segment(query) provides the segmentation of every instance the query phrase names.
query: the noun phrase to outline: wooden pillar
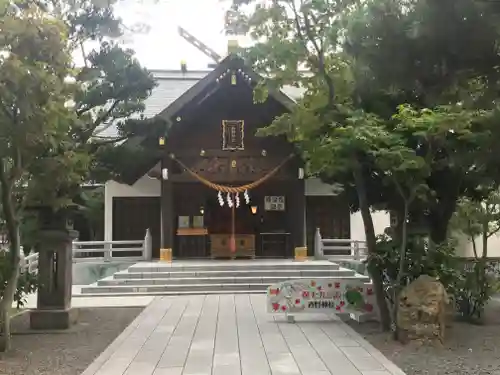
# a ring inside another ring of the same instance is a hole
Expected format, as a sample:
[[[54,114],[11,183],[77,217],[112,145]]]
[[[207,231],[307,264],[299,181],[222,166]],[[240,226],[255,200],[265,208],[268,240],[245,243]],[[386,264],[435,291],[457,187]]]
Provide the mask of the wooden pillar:
[[[167,180],[162,175],[161,184],[161,209],[162,241],[161,248],[166,249],[173,249],[174,243],[174,214],[173,183],[170,178],[171,176],[171,172],[172,160],[165,154],[162,160],[162,170],[167,168]]]
[[[288,198],[288,209],[290,224],[291,240],[289,246],[289,257],[293,256],[295,247],[302,247],[306,246],[305,239],[304,217],[305,213],[305,183],[303,179],[294,182],[292,192]]]

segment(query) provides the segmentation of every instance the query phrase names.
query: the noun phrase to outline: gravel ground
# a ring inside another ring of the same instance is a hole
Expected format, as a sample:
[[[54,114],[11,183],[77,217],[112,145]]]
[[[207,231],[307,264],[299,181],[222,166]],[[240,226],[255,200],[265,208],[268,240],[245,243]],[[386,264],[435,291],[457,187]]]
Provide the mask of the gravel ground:
[[[114,308],[91,308],[79,309],[79,316],[78,323],[68,331],[45,333],[39,333],[29,330],[29,314],[24,314],[14,319],[13,326],[12,350],[5,354],[0,354],[0,375],[80,375],[92,362],[134,319],[144,308],[124,307]]]
[[[493,300],[487,308],[483,325],[474,325],[461,322],[454,322],[452,327],[447,330],[444,347],[422,346],[415,344],[402,345],[390,339],[387,334],[380,333],[378,325],[370,323],[361,324],[349,323],[352,327],[409,375],[500,375],[500,300]]]

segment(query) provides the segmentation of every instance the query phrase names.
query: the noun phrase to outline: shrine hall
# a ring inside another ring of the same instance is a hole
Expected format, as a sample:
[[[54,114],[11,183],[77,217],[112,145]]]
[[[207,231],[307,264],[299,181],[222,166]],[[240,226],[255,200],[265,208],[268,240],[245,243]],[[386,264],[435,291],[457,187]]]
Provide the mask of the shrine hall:
[[[105,240],[135,240],[143,238],[146,229],[150,230],[153,243],[153,258],[159,258],[160,249],[172,249],[173,259],[254,258],[286,258],[294,256],[294,248],[307,246],[310,255],[313,251],[315,229],[319,227],[324,238],[356,238],[356,228],[360,228],[360,218],[351,215],[345,199],[335,193],[335,189],[316,178],[306,178],[303,163],[293,145],[281,136],[258,136],[258,129],[269,125],[274,119],[290,110],[296,102],[285,92],[270,89],[268,99],[261,103],[254,102],[254,87],[262,79],[236,55],[229,55],[210,72],[153,72],[158,79],[158,86],[146,103],[146,114],[164,120],[167,131],[162,134],[155,131],[133,142],[140,142],[153,151],[150,159],[133,167],[124,181],[107,181],[105,191]]]

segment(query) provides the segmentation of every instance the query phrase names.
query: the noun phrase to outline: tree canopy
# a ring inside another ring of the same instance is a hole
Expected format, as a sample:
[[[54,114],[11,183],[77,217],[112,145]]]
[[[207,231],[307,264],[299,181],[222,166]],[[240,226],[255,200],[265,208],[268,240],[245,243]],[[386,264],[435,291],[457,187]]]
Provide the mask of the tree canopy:
[[[420,155],[432,153],[429,176],[425,180],[433,194],[427,201],[416,200],[412,207],[415,216],[423,216],[436,242],[446,238],[446,228],[460,196],[481,197],[486,186],[495,187],[499,164],[492,154],[497,127],[498,57],[496,47],[499,37],[495,4],[470,0],[433,2],[384,0],[380,1],[280,0],[271,2],[235,0],[227,18],[227,29],[231,32],[248,32],[257,43],[243,52],[248,61],[269,80],[268,84],[302,86],[305,91],[304,97],[293,112],[278,119],[266,130],[266,134],[286,133],[300,147],[308,160],[311,173],[319,175],[327,182],[335,181],[343,184],[353,210],[359,209],[359,201],[350,167],[343,160],[332,156],[340,137],[350,148],[369,137],[386,134],[377,131],[381,126],[391,135],[404,120],[397,116],[401,104],[407,105],[406,117],[411,114],[413,126],[402,134],[407,146]],[[385,209],[401,210],[401,202],[394,193],[395,186],[383,182],[383,174],[372,156],[359,152],[370,206]],[[351,122],[354,114],[356,123],[352,133],[340,134],[346,121]],[[257,99],[265,98],[265,94],[257,91]],[[441,19],[446,14],[446,23]]]
[[[2,266],[2,295],[0,301],[0,313],[1,331],[0,350],[8,349],[10,341],[9,313],[17,287],[20,259],[20,213],[27,204],[31,195],[25,192],[36,192],[38,197],[46,204],[56,207],[62,203],[59,194],[38,195],[33,185],[38,186],[39,179],[51,178],[50,185],[54,191],[59,192],[69,185],[82,182],[80,176],[76,177],[72,172],[85,167],[87,159],[81,155],[76,155],[72,149],[69,135],[73,117],[66,104],[71,98],[71,91],[65,80],[71,73],[71,59],[67,44],[67,36],[64,25],[59,20],[48,17],[46,13],[37,6],[31,5],[20,8],[3,1],[0,5],[0,138],[0,184],[1,206],[6,228],[10,251],[3,261],[8,262]],[[40,170],[39,178],[34,178]]]
[[[124,48],[115,40],[126,31],[120,20],[113,14],[113,5],[84,0],[68,1],[63,0],[46,2],[0,1],[0,185],[2,216],[5,221],[10,252],[3,260],[9,263],[2,270],[3,287],[0,302],[0,350],[7,349],[10,343],[9,314],[19,278],[21,235],[28,235],[30,247],[36,239],[37,224],[33,225],[31,209],[58,214],[86,199],[81,194],[82,184],[96,178],[109,179],[112,170],[120,165],[102,162],[106,155],[117,153],[115,146],[137,132],[143,131],[140,113],[144,110],[144,102],[155,86],[154,78],[136,59],[132,50]],[[84,65],[79,67],[72,61],[78,52]],[[29,220],[29,230],[21,231],[21,223]]]
[[[278,118],[262,131],[262,135],[285,134],[301,151],[307,162],[308,172],[328,182],[340,183],[353,211],[360,210],[363,217],[368,250],[373,255],[375,251],[375,234],[370,209],[390,210],[396,213],[403,234],[408,221],[424,226],[435,244],[448,239],[448,224],[461,198],[480,200],[499,187],[498,159],[494,151],[498,130],[499,57],[497,47],[500,37],[498,26],[498,5],[493,2],[470,0],[425,1],[421,0],[275,0],[271,2],[258,0],[233,0],[226,17],[226,29],[231,34],[248,33],[255,43],[241,53],[264,78],[255,91],[255,100],[266,100],[267,94],[264,83],[277,86],[290,85],[304,88],[304,95],[292,111]],[[370,269],[377,295],[382,294],[380,269]],[[384,328],[388,327],[388,311],[381,312]],[[385,304],[382,297],[378,302],[382,310]],[[399,237],[404,251],[404,235]]]

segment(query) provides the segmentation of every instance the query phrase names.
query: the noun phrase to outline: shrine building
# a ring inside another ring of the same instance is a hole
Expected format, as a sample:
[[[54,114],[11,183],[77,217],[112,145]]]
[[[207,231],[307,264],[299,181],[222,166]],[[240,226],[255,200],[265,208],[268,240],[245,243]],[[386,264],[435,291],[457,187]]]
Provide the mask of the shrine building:
[[[335,194],[335,189],[315,178],[305,178],[303,164],[292,145],[283,137],[256,137],[257,130],[268,125],[278,116],[290,110],[301,91],[295,88],[271,92],[264,103],[254,104],[253,90],[260,77],[236,55],[229,55],[212,70],[207,72],[153,71],[158,81],[158,86],[146,102],[146,117],[159,116],[169,124],[168,134],[163,138],[154,133],[134,141],[158,147],[157,157],[132,171],[125,182],[108,181],[105,186],[105,240],[141,240],[147,228],[151,231],[153,242],[153,258],[159,258],[160,248],[172,248],[174,258],[263,257],[276,258],[293,257],[295,247],[307,246],[312,256],[315,229],[319,227],[323,237],[365,240],[361,216],[350,213],[346,200]],[[379,234],[388,224],[388,216],[378,212],[374,217]]]

